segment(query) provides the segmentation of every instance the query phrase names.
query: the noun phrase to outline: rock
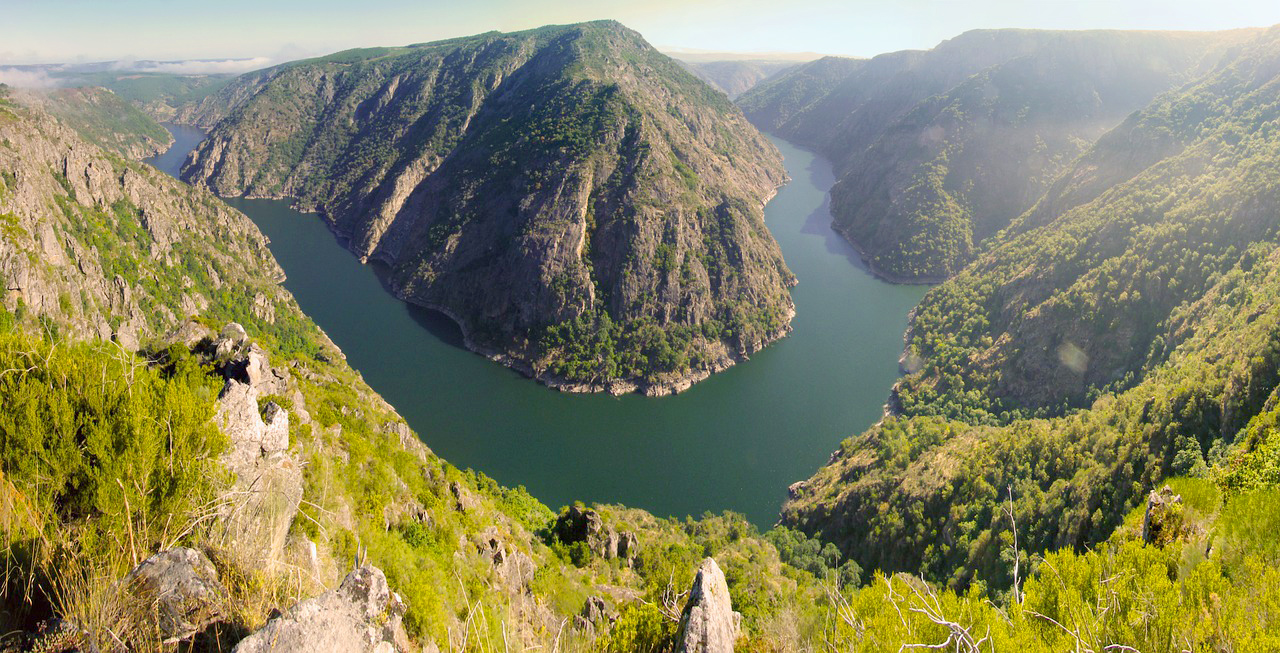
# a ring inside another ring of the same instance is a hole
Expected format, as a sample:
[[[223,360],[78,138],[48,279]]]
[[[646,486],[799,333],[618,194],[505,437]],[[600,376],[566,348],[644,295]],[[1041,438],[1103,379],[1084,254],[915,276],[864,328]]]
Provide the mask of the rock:
[[[166,644],[188,639],[222,617],[227,591],[219,581],[213,564],[203,553],[189,548],[175,548],[155,554],[141,563],[124,578],[124,588],[146,606]]]
[[[214,335],[211,329],[200,323],[194,320],[188,320],[167,336],[166,340],[170,342],[179,343],[190,349],[194,348],[203,341],[213,339]]]
[[[460,512],[465,513],[472,511],[479,505],[478,501],[469,490],[456,481],[450,482],[450,491],[455,499],[455,509]]]
[[[536,564],[530,556],[515,548],[506,545],[495,531],[491,529],[482,536],[482,544],[477,547],[480,553],[490,559],[496,573],[506,587],[513,592],[524,592],[533,580]]]
[[[374,567],[366,565],[351,571],[337,589],[299,603],[271,620],[261,629],[245,638],[233,649],[234,653],[279,653],[324,651],[328,653],[354,653],[406,651],[409,644],[401,623],[405,607],[398,597],[389,590],[384,573]]]
[[[1164,546],[1178,539],[1183,532],[1183,506],[1181,496],[1174,494],[1170,486],[1166,485],[1161,490],[1150,492],[1142,525],[1142,538],[1144,542],[1157,546]]]
[[[640,548],[638,536],[631,532],[622,532],[619,537],[616,553],[617,557],[628,561],[632,560],[639,554]]]
[[[740,625],[741,616],[733,611],[725,577],[713,558],[705,558],[699,568],[682,615],[676,653],[732,653]]]
[[[592,552],[606,559],[620,558],[629,561],[639,553],[639,541],[635,534],[628,532],[619,533],[604,524],[603,520],[596,511],[575,505],[569,507],[566,512],[558,517],[554,529],[556,537],[561,541],[568,544],[584,542]]]
[[[237,323],[233,322],[226,325],[222,330],[214,343],[214,351],[215,357],[221,359],[230,358],[248,338],[247,333],[242,326]]]
[[[607,605],[601,597],[597,596],[590,596],[586,600],[580,613],[581,617],[591,624],[598,625],[610,620],[610,613]]]
[[[303,492],[301,468],[287,451],[289,440],[289,413],[273,402],[266,405],[264,419],[258,408],[258,392],[253,385],[229,378],[219,398],[215,420],[231,442],[221,460],[237,478],[227,494],[223,516],[215,525],[215,534],[220,536],[222,546],[245,562],[272,565],[281,558],[290,526],[300,504]]]
[[[797,481],[788,486],[788,498],[794,500],[802,496],[807,487],[807,481]]]

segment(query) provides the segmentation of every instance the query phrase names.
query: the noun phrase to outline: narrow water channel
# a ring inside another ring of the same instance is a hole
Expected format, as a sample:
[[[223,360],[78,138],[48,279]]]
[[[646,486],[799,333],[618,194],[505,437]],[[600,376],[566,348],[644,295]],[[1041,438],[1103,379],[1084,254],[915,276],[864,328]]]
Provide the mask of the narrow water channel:
[[[789,483],[809,477],[844,438],[875,423],[895,377],[907,315],[926,289],[880,282],[863,269],[854,250],[831,229],[827,193],[833,181],[830,165],[820,157],[775,138],[792,180],[766,207],[766,221],[800,283],[792,290],[797,312],[793,333],[750,359],[673,397],[574,395],[553,391],[462,348],[460,330],[445,317],[398,301],[384,290],[373,267],[362,265],[338,243],[319,217],[290,210],[288,201],[231,199],[228,203],[246,213],[271,240],[270,248],[288,276],[284,285],[341,349],[369,384],[392,404],[435,452],[458,466],[478,469],[506,486],[522,485],[554,509],[574,500],[627,504],[670,517],[732,510],[764,527],[774,522]],[[170,125],[176,144],[151,163],[175,176],[185,156],[204,136],[199,130]]]

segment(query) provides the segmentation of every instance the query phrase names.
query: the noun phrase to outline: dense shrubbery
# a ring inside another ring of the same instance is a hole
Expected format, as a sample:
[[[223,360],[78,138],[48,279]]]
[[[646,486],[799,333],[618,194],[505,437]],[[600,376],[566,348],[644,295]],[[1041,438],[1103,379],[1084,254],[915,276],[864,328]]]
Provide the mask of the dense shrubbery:
[[[0,474],[6,495],[0,506],[4,527],[5,607],[13,617],[46,607],[67,608],[64,584],[76,582],[66,574],[87,573],[115,578],[151,552],[185,541],[226,473],[215,459],[227,442],[211,420],[219,386],[183,347],[169,349],[154,363],[107,343],[71,343],[25,336],[5,328],[0,331]]]

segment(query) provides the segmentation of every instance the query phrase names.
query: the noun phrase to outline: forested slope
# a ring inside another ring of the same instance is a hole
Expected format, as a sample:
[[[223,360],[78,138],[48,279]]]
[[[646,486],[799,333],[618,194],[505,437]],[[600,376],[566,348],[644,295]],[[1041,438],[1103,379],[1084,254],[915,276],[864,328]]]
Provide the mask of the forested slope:
[[[727,99],[615,21],[605,21],[507,34],[495,33],[400,48],[366,48],[247,74],[179,117],[213,129],[184,169],[184,178],[225,195],[295,198],[300,208],[322,212],[356,255],[391,265],[392,290],[410,302],[441,310],[461,324],[472,347],[554,385],[575,390],[671,392],[731,364],[786,333],[793,309],[787,288],[794,280],[763,220],[762,205],[786,178],[777,151]]]
[[[1179,86],[1211,68],[1228,48],[1250,37],[1250,32],[1197,33],[1001,30],[968,32],[929,51],[892,53],[863,62],[833,61],[784,74],[743,96],[739,102],[753,122],[822,151],[837,164],[838,181],[832,190],[832,211],[837,229],[854,243],[877,273],[898,281],[939,281],[957,272],[981,251],[980,244],[1030,208],[1056,178],[1101,135],[1162,92]]]
[[[1280,380],[1280,193],[1280,135],[1271,127],[1280,115],[1280,32],[1272,29],[1205,77],[1161,98],[1106,136],[1049,192],[1038,211],[1054,206],[1057,215],[1018,225],[958,275],[929,293],[914,314],[903,364],[913,371],[895,388],[892,417],[844,443],[829,465],[795,491],[784,511],[783,522],[834,543],[864,567],[917,572],[964,587],[977,578],[999,586],[1012,582],[1006,546],[1011,524],[999,522],[1001,504],[1011,497],[1025,550],[1083,549],[1109,537],[1125,514],[1170,474],[1206,477],[1229,489],[1274,484],[1276,401]],[[1122,143],[1152,144],[1132,150]]]

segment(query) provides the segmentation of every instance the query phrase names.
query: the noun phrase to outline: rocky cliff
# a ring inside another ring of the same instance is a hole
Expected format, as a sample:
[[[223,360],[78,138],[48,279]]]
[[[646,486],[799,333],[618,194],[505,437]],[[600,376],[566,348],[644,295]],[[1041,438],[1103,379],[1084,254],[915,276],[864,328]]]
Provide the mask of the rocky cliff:
[[[171,144],[172,138],[168,131],[128,100],[103,87],[87,87],[58,89],[45,92],[29,92],[26,96],[29,101],[40,103],[45,110],[76,131],[84,140],[129,159],[138,160],[161,153]]]
[[[729,98],[734,99],[764,81],[800,64],[795,60],[750,59],[737,59],[717,60],[691,56],[671,55],[683,66],[700,79],[726,94]]]
[[[744,96],[739,102],[757,124],[819,149],[836,162],[839,178],[832,190],[832,211],[837,229],[859,248],[870,265],[883,276],[898,281],[939,281],[953,274],[976,256],[983,243],[1028,209],[1092,142],[1161,92],[1177,87],[1210,69],[1227,49],[1252,35],[1248,31],[1219,33],[1063,32],[1020,30],[984,30],[964,34],[929,51],[893,53],[864,62],[829,60],[792,71]]]
[[[405,47],[352,51],[248,74],[182,117],[214,128],[184,167],[184,178],[224,195],[295,198],[299,207],[322,212],[356,255],[390,265],[391,288],[406,301],[441,310],[462,325],[471,347],[559,387],[576,390],[670,392],[739,360],[786,332],[793,309],[786,287],[794,281],[763,221],[762,206],[785,177],[778,154],[730,102],[620,24],[605,22],[487,35]]]
[[[50,100],[32,96],[0,97],[0,275],[4,288],[3,306],[31,323],[44,319],[74,337],[113,339],[131,349],[182,324],[192,314],[227,316],[234,304],[257,305],[264,319],[291,302],[275,285],[283,276],[253,223],[206,192],[195,192],[151,167],[108,154],[82,139],[75,130],[42,109]]]

